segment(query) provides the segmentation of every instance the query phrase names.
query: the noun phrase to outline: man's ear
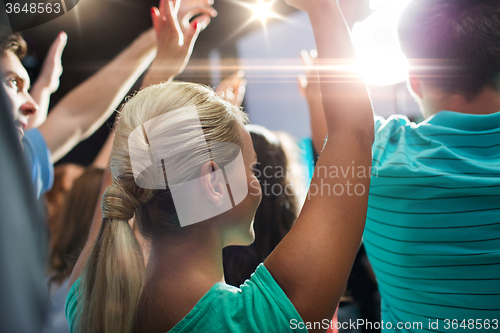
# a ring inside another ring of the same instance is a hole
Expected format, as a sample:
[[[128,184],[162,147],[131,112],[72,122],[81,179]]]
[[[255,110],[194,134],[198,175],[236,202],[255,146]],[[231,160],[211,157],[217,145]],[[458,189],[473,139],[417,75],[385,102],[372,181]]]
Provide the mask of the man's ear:
[[[221,170],[215,162],[210,161],[203,164],[200,173],[200,180],[201,186],[204,192],[205,197],[215,205],[215,207],[220,207],[223,203],[225,194],[227,196],[227,190],[225,180]]]
[[[410,71],[408,80],[407,85],[408,83],[408,88],[413,96],[419,99],[423,98],[422,86],[422,82],[421,81],[415,74]]]

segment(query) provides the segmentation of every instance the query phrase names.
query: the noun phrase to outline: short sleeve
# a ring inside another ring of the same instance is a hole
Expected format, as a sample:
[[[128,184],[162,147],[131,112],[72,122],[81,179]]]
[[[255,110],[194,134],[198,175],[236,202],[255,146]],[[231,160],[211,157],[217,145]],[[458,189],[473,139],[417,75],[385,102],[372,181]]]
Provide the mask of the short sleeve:
[[[260,332],[282,331],[280,332],[307,332],[303,324],[303,320],[287,296],[264,265],[260,264],[250,279],[240,286],[246,309],[253,307],[253,323]]]
[[[262,263],[247,281],[238,288],[222,283],[216,284],[198,303],[189,314],[174,327],[169,333],[205,332],[203,333],[220,332],[256,333],[265,332],[307,332],[306,326],[294,306]]]
[[[79,289],[81,280],[80,276],[73,284],[69,290],[67,296],[65,304],[65,314],[68,324],[70,328],[70,332],[73,332],[73,327],[75,323],[77,311],[77,302],[79,293]]]
[[[44,138],[38,129],[33,129],[25,133],[23,140],[24,153],[29,167],[31,179],[38,198],[43,194],[52,188],[54,175],[53,165],[51,161],[51,153],[45,142]]]
[[[375,116],[375,139],[373,145],[373,151],[375,156],[378,149],[382,149],[386,146],[387,142],[396,135],[402,133],[402,128],[406,127],[411,125],[411,121],[405,116],[399,115],[393,115],[387,119],[380,116]]]

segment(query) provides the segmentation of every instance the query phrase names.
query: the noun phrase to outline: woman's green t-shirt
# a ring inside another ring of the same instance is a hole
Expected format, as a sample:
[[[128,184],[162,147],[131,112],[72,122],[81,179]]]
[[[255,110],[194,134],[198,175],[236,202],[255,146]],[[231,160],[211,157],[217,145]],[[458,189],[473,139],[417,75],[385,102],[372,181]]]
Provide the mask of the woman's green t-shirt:
[[[235,332],[239,333],[262,332],[307,332],[300,316],[286,295],[262,263],[248,281],[238,288],[222,283],[215,284],[198,302],[195,306],[169,333],[194,332]],[[66,316],[70,327],[70,332],[74,332],[74,326],[77,310],[77,302],[80,283],[79,277],[69,290],[65,307]]]

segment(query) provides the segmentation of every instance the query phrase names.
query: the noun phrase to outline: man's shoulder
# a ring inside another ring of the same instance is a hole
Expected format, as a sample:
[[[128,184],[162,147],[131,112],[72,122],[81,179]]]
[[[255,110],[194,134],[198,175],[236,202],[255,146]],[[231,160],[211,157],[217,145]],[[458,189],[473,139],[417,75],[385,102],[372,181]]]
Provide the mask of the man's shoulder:
[[[394,141],[396,137],[406,133],[415,131],[420,125],[417,124],[409,120],[408,116],[397,114],[392,115],[386,119],[379,116],[375,116],[375,138],[374,147],[384,145],[390,140]]]
[[[23,140],[24,151],[28,165],[31,171],[31,176],[33,184],[35,187],[38,198],[39,197],[51,188],[53,183],[53,169],[51,152],[47,146],[44,138],[38,129],[32,129],[25,133]]]
[[[415,123],[411,122],[407,116],[398,114],[394,114],[387,118],[379,116],[374,116],[375,124],[375,131],[377,132],[386,131],[390,131],[400,127],[415,127],[416,125]]]

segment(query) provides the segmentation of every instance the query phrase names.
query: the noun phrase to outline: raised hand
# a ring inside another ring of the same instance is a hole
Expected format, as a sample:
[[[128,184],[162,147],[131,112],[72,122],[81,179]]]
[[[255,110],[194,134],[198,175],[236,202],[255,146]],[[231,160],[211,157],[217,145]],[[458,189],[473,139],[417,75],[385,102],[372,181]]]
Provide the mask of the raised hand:
[[[153,7],[151,10],[151,14],[153,25],[157,38],[157,52],[156,57],[151,66],[143,81],[143,87],[162,82],[171,80],[183,71],[189,60],[196,40],[201,30],[201,27],[196,20],[183,32],[179,24],[178,18],[178,14],[180,6],[180,0],[175,4],[173,0],[160,0],[159,8]]]
[[[52,44],[49,50],[42,67],[41,71],[36,83],[37,84],[40,82],[43,86],[49,88],[51,93],[57,91],[59,84],[59,79],[63,71],[62,63],[61,60],[62,54],[67,42],[67,36],[65,32],[60,32]]]
[[[46,119],[50,101],[50,95],[58,89],[60,82],[60,77],[63,71],[62,63],[61,60],[62,54],[67,42],[67,36],[65,32],[60,32],[52,44],[47,54],[38,78],[31,88],[30,93],[39,106],[39,110],[29,119],[28,128],[35,128],[41,125]]]
[[[180,26],[183,32],[189,29],[192,23],[197,21],[200,26],[202,30],[206,28],[211,21],[211,19],[217,16],[217,11],[212,7],[214,0],[182,0],[179,6],[179,10],[177,16]]]
[[[243,101],[246,89],[247,82],[244,78],[244,71],[240,70],[223,80],[217,87],[215,90],[215,92],[222,96],[227,100],[238,107],[240,107]]]

